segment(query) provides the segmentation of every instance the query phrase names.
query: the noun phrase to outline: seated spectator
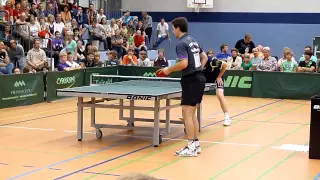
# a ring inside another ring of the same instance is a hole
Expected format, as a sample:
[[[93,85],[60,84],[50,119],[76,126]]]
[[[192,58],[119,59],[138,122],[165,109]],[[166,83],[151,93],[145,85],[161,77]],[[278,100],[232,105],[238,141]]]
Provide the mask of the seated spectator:
[[[88,42],[85,47],[85,51],[84,52],[85,57],[88,57],[86,56],[90,53],[89,52],[93,53],[93,47],[92,43]]]
[[[72,60],[74,59],[74,58],[71,52],[68,52],[67,55],[67,60],[66,64],[70,67],[77,69],[81,69],[82,68],[79,64]]]
[[[262,60],[263,58],[263,46],[262,45],[258,45],[257,47],[258,53],[258,58],[259,56]]]
[[[210,60],[211,61],[214,57],[215,59],[214,54],[213,50],[208,50],[207,52],[208,60]]]
[[[108,30],[108,32],[111,36],[115,35],[115,31],[119,29],[118,25],[116,23],[115,19],[111,19],[110,23],[106,29]]]
[[[309,73],[315,72],[316,68],[316,62],[315,62],[311,60],[312,54],[311,52],[307,51],[306,50],[304,57],[304,61],[300,61],[299,64],[298,68],[298,72],[311,72]]]
[[[246,53],[252,53],[253,48],[255,48],[255,44],[254,43],[251,39],[251,35],[249,33],[245,34],[245,35],[244,39],[241,39],[237,41],[235,47],[241,55],[245,54]]]
[[[63,42],[60,36],[60,33],[61,32],[57,31],[55,32],[55,36],[51,41],[53,53],[54,63],[54,65],[56,68],[59,63],[59,55],[60,51],[64,48],[63,46]]]
[[[242,60],[243,59],[239,56],[238,55],[238,50],[234,48],[231,51],[231,58],[230,56],[227,60],[227,70],[239,70],[241,66]]]
[[[15,67],[14,69],[13,67],[12,74],[21,74],[21,72],[19,68]]]
[[[118,28],[118,31],[117,29],[115,35],[111,37],[112,47],[113,50],[117,52],[117,57],[121,57],[123,53],[123,38],[120,34],[121,32]]]
[[[123,34],[128,34],[128,32],[127,25],[124,23],[122,23],[121,30]]]
[[[297,69],[298,65],[296,61],[294,59],[293,61],[292,55],[292,51],[290,49],[286,49],[283,56],[284,56],[282,60],[282,63],[280,65],[280,71],[283,72],[297,72]]]
[[[77,44],[75,40],[73,40],[73,33],[72,31],[68,31],[67,33],[65,45],[66,45],[66,50],[67,52],[71,52],[73,57],[75,58],[75,60],[77,60],[76,57],[77,59],[78,54],[77,56]]]
[[[277,69],[277,61],[274,57],[270,56],[270,48],[268,47],[264,47],[263,50],[263,55],[264,57],[260,64],[257,66],[257,70],[260,71],[276,71]]]
[[[215,58],[220,59],[225,61],[230,57],[232,56],[228,53],[228,46],[227,44],[223,44],[220,46],[220,51],[222,51],[215,56],[217,57]]]
[[[312,54],[312,50],[311,46],[306,46],[304,50],[304,55],[302,55],[302,56],[299,60],[299,62],[304,61],[305,61],[305,53],[309,53],[307,54],[311,53]],[[312,55],[311,58],[311,61],[316,62],[317,62],[317,57],[316,57]]]
[[[127,33],[130,34],[134,34],[136,31],[136,27],[134,25],[132,20],[128,22],[130,23],[127,25]],[[140,31],[142,35],[143,32],[144,31]]]
[[[153,49],[157,49],[158,47],[164,40],[169,39],[170,41],[169,30],[169,25],[165,22],[164,17],[163,19],[162,17],[160,22],[157,26],[157,34],[156,32],[157,37],[156,42],[153,47]]]
[[[157,67],[167,67],[169,66],[168,62],[164,56],[164,51],[163,49],[159,49],[158,52],[158,56],[154,61],[154,65],[152,66]]]
[[[145,51],[140,51],[139,53],[138,66],[145,67],[151,67],[151,64],[150,59],[147,58],[147,52]]]
[[[262,59],[260,55],[259,56],[259,52],[258,48],[255,48],[251,51],[253,52],[253,56],[250,60],[250,61],[252,65],[251,70],[256,70],[258,65],[261,63]]]
[[[61,13],[62,22],[66,25],[69,26],[71,26],[71,21],[72,19],[71,14],[69,10],[69,7],[66,5]]]
[[[104,50],[108,51],[108,44],[106,36],[108,34],[106,30],[102,25],[97,23],[97,19],[94,19],[91,26],[89,27],[89,31],[92,37],[92,40],[100,40],[98,41],[103,42],[104,46]]]
[[[95,56],[93,52],[89,52],[86,58],[87,59],[85,59],[82,61],[80,62],[86,67],[96,67],[96,63],[94,62]]]
[[[102,18],[106,18],[105,14],[103,13],[105,13],[103,8],[101,8],[100,7],[99,12],[97,15],[98,22],[101,22]]]
[[[26,65],[23,70],[23,73],[33,72],[37,72],[44,71],[48,70],[47,64],[45,51],[41,49],[40,48],[40,42],[37,38],[35,41],[34,39],[33,47],[32,49],[28,51],[26,59]]]
[[[134,54],[134,51],[131,47],[128,51],[128,54],[124,56],[122,61],[122,65],[132,66],[133,65],[137,65],[138,63],[137,58]]]
[[[250,60],[250,53],[249,55],[248,53],[244,55],[244,58],[242,64],[241,62],[241,66],[240,70],[251,70],[252,64]]]
[[[10,44],[7,53],[8,51],[9,58],[11,63],[13,63],[15,67],[19,67],[20,70],[22,70],[24,65],[25,59],[25,55],[23,46],[19,44],[14,40],[10,40]]]
[[[82,43],[82,41],[78,40],[77,43],[77,61],[80,61],[85,59],[85,48]]]
[[[80,41],[83,43],[82,37],[81,37],[79,33],[79,29],[78,28],[74,28],[73,31],[74,34],[73,39],[74,40],[77,42]]]
[[[0,40],[5,42],[9,42],[10,40],[14,39],[13,35],[11,33],[11,28],[10,24],[5,24],[4,29],[5,30],[0,32],[1,33],[0,38],[1,38]]]
[[[40,32],[41,28],[39,23],[38,23],[33,15],[30,16],[30,21],[29,25],[31,40],[35,39],[33,38],[38,38],[38,33]]]
[[[106,62],[106,66],[114,66],[122,64],[120,63],[122,62],[118,60],[117,53],[117,52],[113,50],[109,52],[108,56],[108,60]]]
[[[59,31],[61,33],[62,33],[64,28],[65,28],[65,24],[62,22],[62,18],[61,14],[56,14],[56,21],[54,23],[54,32]]]
[[[12,70],[13,72],[14,66],[12,62],[11,64],[7,53],[5,49],[0,49],[0,74],[12,74]],[[1,44],[4,44],[2,43],[4,42],[0,42],[1,46],[5,46]]]
[[[292,52],[290,48],[286,47],[283,49],[283,57],[279,59],[277,64],[278,68],[279,71],[281,67],[281,65],[285,60],[287,60],[286,53],[287,55],[289,51],[292,55]],[[295,61],[295,58],[291,55],[292,60]]]
[[[69,71],[77,69],[78,68],[72,67],[70,67],[67,63],[67,53],[63,52],[62,51],[59,55],[60,63],[58,65],[58,71]]]
[[[140,54],[138,53],[142,50],[148,51],[147,50],[145,46],[145,39],[141,33],[142,32],[138,30],[135,34],[133,38],[134,39],[134,43],[135,53],[138,54]]]
[[[46,10],[44,10],[45,17],[49,17],[47,16],[52,15],[54,17],[58,11],[57,6],[57,1],[53,0],[50,0],[46,2],[47,8],[46,6]],[[51,2],[52,1],[54,2]]]
[[[42,18],[48,17],[45,15],[45,12],[43,3],[39,3],[38,5],[37,16],[39,19]]]
[[[35,21],[38,22],[39,20],[39,18],[37,16],[37,4],[35,3],[31,3],[31,7],[29,11],[29,17],[33,16]]]
[[[94,64],[93,66],[96,67],[103,67],[103,64],[100,60],[100,53],[99,52],[95,52],[94,55],[93,65]]]

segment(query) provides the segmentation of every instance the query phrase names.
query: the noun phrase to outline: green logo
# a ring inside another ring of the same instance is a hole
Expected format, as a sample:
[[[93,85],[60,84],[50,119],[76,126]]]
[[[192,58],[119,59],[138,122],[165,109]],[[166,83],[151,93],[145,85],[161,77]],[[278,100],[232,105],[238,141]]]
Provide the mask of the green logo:
[[[107,77],[98,77],[92,76],[92,84],[108,84],[113,83],[113,78]],[[99,75],[99,73],[92,73],[92,75]]]
[[[73,77],[67,77],[57,78],[56,83],[58,85],[66,85],[68,86],[64,88],[68,88],[71,87],[75,84],[76,80],[75,76],[71,76]]]
[[[151,73],[153,72],[146,72],[142,75],[145,77],[156,77],[156,73],[155,72]]]
[[[18,88],[16,87],[22,87],[27,85],[25,83],[22,79],[21,81],[17,81],[14,83],[14,87]]]
[[[230,87],[235,88],[235,87],[244,89],[248,89],[251,88],[252,82],[252,77],[244,76],[243,77],[237,76],[228,76],[225,81],[224,83],[224,87]]]

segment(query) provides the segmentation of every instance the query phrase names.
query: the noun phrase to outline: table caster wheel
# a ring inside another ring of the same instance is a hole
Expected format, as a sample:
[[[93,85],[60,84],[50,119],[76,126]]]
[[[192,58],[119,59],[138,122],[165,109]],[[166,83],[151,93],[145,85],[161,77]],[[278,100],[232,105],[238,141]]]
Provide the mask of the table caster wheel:
[[[162,135],[160,133],[159,138],[159,143],[160,145],[163,141]]]
[[[186,128],[184,128],[184,133],[186,133]]]
[[[96,137],[99,139],[101,139],[103,135],[102,131],[100,129],[96,129]]]
[[[82,141],[82,139],[78,139],[78,141]]]
[[[128,122],[127,126],[130,127],[134,127],[134,122]]]
[[[154,145],[154,147],[158,147],[158,145]]]

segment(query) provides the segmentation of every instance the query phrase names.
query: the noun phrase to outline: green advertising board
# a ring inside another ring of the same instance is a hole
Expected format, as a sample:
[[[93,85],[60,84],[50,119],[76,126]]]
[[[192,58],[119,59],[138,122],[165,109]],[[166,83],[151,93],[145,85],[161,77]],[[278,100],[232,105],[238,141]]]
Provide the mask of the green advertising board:
[[[38,73],[36,74],[27,74],[5,75],[1,75],[0,78],[0,108],[5,108],[19,106],[34,104],[44,102],[44,73]]]
[[[90,83],[90,77],[92,74],[99,75],[117,75],[118,73],[118,67],[116,66],[112,66],[114,67],[95,68],[87,68],[85,71],[85,85],[89,85]],[[102,84],[108,83],[105,81],[112,81],[112,79],[110,78],[106,80],[106,78],[96,78],[100,81],[98,83],[96,82],[94,83],[99,84],[97,83]],[[101,82],[102,81],[104,82]]]
[[[254,97],[266,98],[287,99],[310,99],[312,96],[320,94],[320,83],[318,83],[320,78],[320,74],[312,73],[295,73],[273,72],[254,72],[253,86],[252,95]]]
[[[69,88],[83,86],[84,84],[84,70],[72,70],[74,71],[60,72],[48,72],[47,75],[47,101],[49,101],[49,102],[54,100],[64,98],[62,97],[58,97],[56,94],[56,90],[59,89]]]
[[[230,70],[229,70],[227,70],[224,75],[224,92],[225,96],[240,96],[251,97],[252,90],[252,86],[253,72],[251,71]],[[206,93],[208,94],[215,94],[215,91],[211,92]]]
[[[129,66],[118,66],[118,75],[125,76],[135,76],[152,77],[156,77],[156,71],[161,68],[157,67],[147,67]],[[179,78],[181,77],[180,72],[175,72],[171,74],[168,76],[174,78]]]

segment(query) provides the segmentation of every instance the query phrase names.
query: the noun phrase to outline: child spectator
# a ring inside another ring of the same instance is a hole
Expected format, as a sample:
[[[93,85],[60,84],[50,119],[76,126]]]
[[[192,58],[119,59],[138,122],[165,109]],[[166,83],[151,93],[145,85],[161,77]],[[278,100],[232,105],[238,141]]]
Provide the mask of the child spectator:
[[[147,58],[147,52],[145,51],[140,51],[139,53],[138,66],[147,67],[151,67],[151,64],[150,59]]]
[[[298,65],[296,61],[292,59],[292,54],[291,50],[287,50],[284,54],[284,56],[281,64],[280,67],[281,72],[296,72],[297,70]]]
[[[164,56],[164,51],[163,49],[159,49],[158,52],[158,56],[154,61],[154,67],[166,67],[170,66],[168,64],[168,62]]]
[[[241,66],[240,70],[250,70],[252,66],[252,64],[250,60],[250,54],[245,54],[244,57],[242,64],[241,62]]]

